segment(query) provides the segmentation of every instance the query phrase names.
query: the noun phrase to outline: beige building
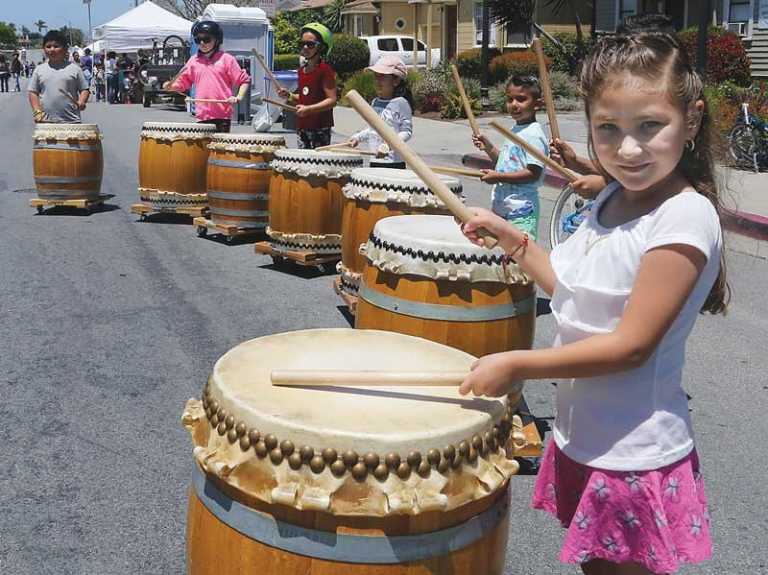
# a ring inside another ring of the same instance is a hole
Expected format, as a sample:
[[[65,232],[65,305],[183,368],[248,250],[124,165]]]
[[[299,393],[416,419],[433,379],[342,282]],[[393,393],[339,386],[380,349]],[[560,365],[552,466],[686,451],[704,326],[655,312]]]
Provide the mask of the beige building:
[[[459,52],[480,46],[482,30],[482,2],[477,0],[354,0],[344,8],[344,31],[359,36],[382,35],[417,35],[420,41],[432,48],[440,48],[442,57],[452,58]],[[498,26],[492,26],[490,44],[503,50],[528,47],[533,30],[507,29]],[[537,2],[535,19],[546,31],[575,31],[575,17],[567,8],[561,14],[555,15],[541,2]],[[586,2],[577,2],[580,17],[584,26],[584,33],[589,34],[591,11]]]

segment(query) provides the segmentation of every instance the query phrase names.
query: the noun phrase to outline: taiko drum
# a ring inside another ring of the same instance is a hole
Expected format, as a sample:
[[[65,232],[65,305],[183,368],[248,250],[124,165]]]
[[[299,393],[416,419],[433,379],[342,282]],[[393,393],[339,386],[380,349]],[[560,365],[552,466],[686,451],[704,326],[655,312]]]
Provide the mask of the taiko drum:
[[[269,191],[269,224],[267,232],[273,249],[280,251],[302,251],[332,254],[341,252],[342,189],[354,168],[363,167],[363,158],[358,155],[299,149],[283,149],[275,151],[275,157],[271,164],[273,170]]]
[[[502,248],[488,250],[469,243],[451,216],[412,215],[387,218],[377,223],[364,249],[367,262],[362,277],[356,316],[356,327],[364,329],[379,329],[414,335],[457,348],[478,356],[509,350],[530,348],[533,342],[535,322],[535,285],[514,263],[505,264]]]
[[[37,125],[33,137],[33,169],[38,196],[43,199],[56,200],[97,199],[100,193],[103,169],[103,153],[99,128],[94,124],[58,124],[46,123]]]
[[[366,242],[376,223],[386,217],[409,214],[449,214],[448,209],[438,197],[432,194],[427,185],[412,171],[387,168],[361,168],[353,171],[348,182],[343,189],[344,200],[342,222],[342,259],[338,266],[341,277],[341,288],[351,295],[357,296],[360,279],[365,263],[365,258],[360,253],[360,246]],[[462,196],[462,185],[455,177],[439,176],[445,185],[457,196]]]
[[[182,420],[192,435],[195,462],[187,516],[187,562],[190,575],[252,572],[289,575],[502,575],[509,522],[509,480],[520,468],[511,456],[514,418],[506,398],[479,400],[457,396],[455,387],[382,387],[353,390],[277,387],[270,382],[272,369],[347,370],[468,371],[475,358],[469,354],[419,338],[373,330],[317,329],[266,336],[237,345],[217,361],[200,400],[188,400]]]
[[[270,163],[276,150],[285,147],[285,139],[282,135],[272,134],[227,134],[221,133],[214,135],[210,144],[207,168],[207,191],[210,219],[215,223],[235,226],[245,229],[265,229],[268,222],[268,196],[271,173]]]
[[[139,154],[139,194],[141,201],[157,208],[190,207],[203,207],[207,205],[206,184],[207,161],[209,153],[208,146],[216,129],[214,125],[198,123],[179,123],[145,122],[141,130]]]

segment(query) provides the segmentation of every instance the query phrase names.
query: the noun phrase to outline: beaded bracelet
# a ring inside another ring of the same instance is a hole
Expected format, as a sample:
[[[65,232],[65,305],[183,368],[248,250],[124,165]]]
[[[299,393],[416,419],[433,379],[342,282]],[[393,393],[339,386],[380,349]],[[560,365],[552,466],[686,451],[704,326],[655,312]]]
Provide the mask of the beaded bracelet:
[[[514,262],[513,258],[518,252],[527,248],[529,243],[529,237],[528,233],[524,233],[522,239],[520,243],[512,252],[507,254],[505,253],[503,257],[503,261],[508,264]]]

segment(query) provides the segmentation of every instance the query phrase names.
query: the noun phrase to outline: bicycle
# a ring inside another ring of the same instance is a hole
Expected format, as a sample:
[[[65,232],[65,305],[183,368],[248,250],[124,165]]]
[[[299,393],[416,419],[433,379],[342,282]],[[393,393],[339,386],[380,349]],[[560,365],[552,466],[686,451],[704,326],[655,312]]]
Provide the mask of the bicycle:
[[[768,124],[758,117],[749,113],[748,103],[742,103],[742,114],[728,135],[728,144],[730,156],[738,167],[748,167],[757,172],[762,168],[768,167]]]
[[[550,247],[554,248],[565,240],[576,231],[581,224],[588,215],[592,207],[593,201],[582,197],[574,191],[570,185],[566,185],[561,192],[556,200],[550,221]]]

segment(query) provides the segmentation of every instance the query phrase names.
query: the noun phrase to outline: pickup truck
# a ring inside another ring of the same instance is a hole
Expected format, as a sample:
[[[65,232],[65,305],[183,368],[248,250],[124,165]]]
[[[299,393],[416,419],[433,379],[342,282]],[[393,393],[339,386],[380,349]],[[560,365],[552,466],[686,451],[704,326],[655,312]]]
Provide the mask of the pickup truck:
[[[413,38],[408,36],[386,35],[361,37],[361,40],[366,41],[368,45],[370,53],[370,65],[373,65],[382,55],[393,54],[399,56],[407,67],[413,66]],[[418,49],[416,67],[424,67],[426,64],[426,45],[419,40],[417,44]],[[433,67],[440,63],[440,48],[433,48],[431,51],[431,63]]]

